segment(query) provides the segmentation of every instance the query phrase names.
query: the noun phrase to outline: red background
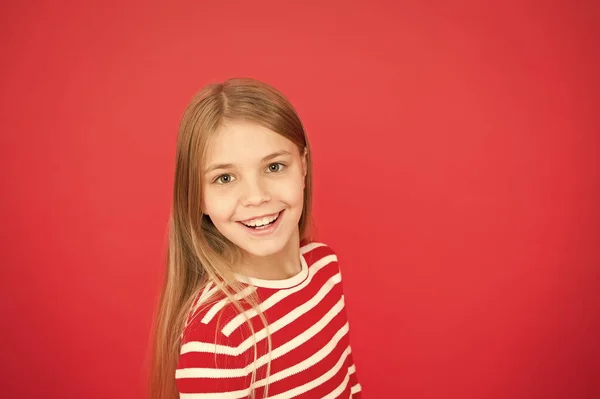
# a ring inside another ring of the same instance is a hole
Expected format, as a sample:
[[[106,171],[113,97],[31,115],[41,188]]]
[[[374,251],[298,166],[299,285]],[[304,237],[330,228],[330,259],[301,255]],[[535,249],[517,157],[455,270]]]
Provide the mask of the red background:
[[[148,332],[162,276],[166,226],[171,198],[177,125],[187,101],[204,84],[234,76],[252,76],[274,84],[290,98],[303,119],[314,150],[316,219],[320,239],[337,250],[343,270],[355,361],[366,398],[600,398],[599,150],[599,7],[591,2],[409,2],[379,1],[281,2],[219,1],[154,5],[148,2],[3,2],[0,19],[1,71],[1,291],[2,398],[143,398]]]

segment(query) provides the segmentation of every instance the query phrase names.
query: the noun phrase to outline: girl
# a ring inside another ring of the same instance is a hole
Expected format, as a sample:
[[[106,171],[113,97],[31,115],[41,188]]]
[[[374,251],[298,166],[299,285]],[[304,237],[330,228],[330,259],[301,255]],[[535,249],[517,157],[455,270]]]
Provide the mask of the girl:
[[[328,246],[308,240],[312,192],[311,152],[302,123],[288,100],[273,87],[252,79],[232,79],[220,84],[209,85],[198,93],[185,110],[178,133],[173,205],[171,214],[166,277],[157,317],[150,392],[153,399],[191,398],[360,398],[361,394],[350,347],[340,272],[336,256]]]

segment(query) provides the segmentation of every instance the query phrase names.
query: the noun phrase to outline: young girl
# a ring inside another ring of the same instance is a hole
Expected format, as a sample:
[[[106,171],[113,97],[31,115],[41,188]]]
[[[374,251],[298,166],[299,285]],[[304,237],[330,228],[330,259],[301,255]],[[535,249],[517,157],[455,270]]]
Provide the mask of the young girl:
[[[311,211],[312,185],[311,152],[302,123],[288,100],[273,87],[252,79],[232,79],[222,83],[207,86],[194,97],[183,115],[178,135],[173,205],[171,215],[166,277],[157,318],[151,384],[151,397],[156,399],[185,398],[361,398],[361,393],[351,352],[340,272],[335,254],[327,245],[308,240]]]

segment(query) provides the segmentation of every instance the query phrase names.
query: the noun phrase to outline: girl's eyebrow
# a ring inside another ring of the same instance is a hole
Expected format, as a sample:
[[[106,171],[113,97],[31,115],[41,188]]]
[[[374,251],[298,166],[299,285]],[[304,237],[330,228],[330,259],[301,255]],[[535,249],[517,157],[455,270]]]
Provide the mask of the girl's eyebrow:
[[[226,163],[228,164],[214,164],[210,166],[206,169],[205,174],[207,174],[215,170],[220,169],[226,169],[234,167],[234,164],[230,163]],[[286,155],[290,155],[292,154],[288,151],[282,150],[265,156],[261,161],[261,163],[277,157],[279,156]]]

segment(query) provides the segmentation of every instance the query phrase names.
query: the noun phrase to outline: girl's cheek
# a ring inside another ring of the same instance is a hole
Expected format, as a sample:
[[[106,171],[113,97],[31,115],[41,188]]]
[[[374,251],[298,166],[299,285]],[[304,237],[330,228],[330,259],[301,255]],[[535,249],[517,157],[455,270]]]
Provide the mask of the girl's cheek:
[[[288,203],[292,204],[303,201],[303,192],[304,188],[301,179],[289,179],[284,186],[283,184],[278,191],[284,196]]]
[[[229,195],[222,193],[221,194],[208,191],[205,199],[205,203],[208,213],[214,215],[212,216],[222,218],[229,217],[234,210],[236,201],[233,195]]]

